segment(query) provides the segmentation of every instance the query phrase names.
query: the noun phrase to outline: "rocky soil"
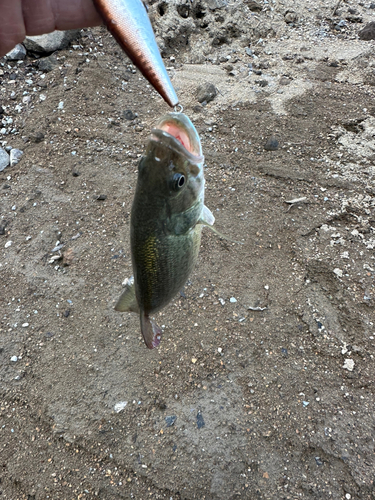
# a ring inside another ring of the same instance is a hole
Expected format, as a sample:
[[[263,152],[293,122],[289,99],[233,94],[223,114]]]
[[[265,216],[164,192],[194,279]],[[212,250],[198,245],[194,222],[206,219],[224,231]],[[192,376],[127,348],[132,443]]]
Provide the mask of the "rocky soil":
[[[196,0],[192,2],[157,0],[148,8],[167,67],[182,103],[201,135],[206,161],[206,205],[215,213],[217,230],[244,244],[239,245],[204,230],[198,265],[181,295],[158,315],[165,332],[159,349],[150,351],[144,346],[136,315],[120,314],[112,309],[130,272],[129,219],[138,163],[153,124],[167,111],[166,105],[130,63],[104,28],[85,30],[64,49],[45,54],[32,47],[0,62],[0,152],[0,356],[0,497],[6,499],[236,499],[375,499],[375,458],[375,312],[375,41],[359,34],[375,17],[375,4],[368,1],[321,2]]]

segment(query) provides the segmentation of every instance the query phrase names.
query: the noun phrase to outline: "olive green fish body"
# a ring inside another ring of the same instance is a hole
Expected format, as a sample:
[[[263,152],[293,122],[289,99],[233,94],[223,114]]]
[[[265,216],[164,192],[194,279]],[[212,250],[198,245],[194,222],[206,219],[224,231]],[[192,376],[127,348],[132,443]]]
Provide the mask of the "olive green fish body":
[[[139,311],[141,322],[141,328],[147,347],[152,348],[159,344],[162,330],[148,317],[163,308],[182,288],[196,264],[200,245],[201,231],[204,224],[213,225],[214,217],[204,204],[204,189],[203,158],[198,134],[189,119],[180,113],[171,113],[160,122],[158,128],[153,131],[144,156],[140,162],[138,180],[132,208],[131,221],[131,248],[134,277],[134,284],[128,287],[118,301],[116,309],[122,311]]]

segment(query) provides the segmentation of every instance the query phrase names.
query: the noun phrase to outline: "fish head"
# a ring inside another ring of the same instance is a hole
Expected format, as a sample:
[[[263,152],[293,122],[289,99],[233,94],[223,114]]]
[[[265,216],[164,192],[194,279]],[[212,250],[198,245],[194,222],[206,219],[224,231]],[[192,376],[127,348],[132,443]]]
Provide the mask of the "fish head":
[[[163,198],[173,213],[180,213],[203,201],[204,193],[203,155],[199,136],[194,126],[188,117],[182,113],[175,112],[164,116],[152,131],[150,139],[147,145],[146,152],[139,165],[139,177],[138,181],[142,186],[143,191],[152,201],[156,198]]]

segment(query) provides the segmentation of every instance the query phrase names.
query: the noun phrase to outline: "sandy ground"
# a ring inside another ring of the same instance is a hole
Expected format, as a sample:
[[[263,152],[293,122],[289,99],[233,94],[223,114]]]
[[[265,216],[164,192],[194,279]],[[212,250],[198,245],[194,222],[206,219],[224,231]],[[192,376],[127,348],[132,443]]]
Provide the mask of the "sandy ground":
[[[245,499],[375,499],[374,288],[375,260],[375,86],[374,41],[359,41],[358,31],[375,16],[374,3],[343,2],[333,16],[335,2],[329,0],[310,8],[311,2],[239,2],[226,6],[215,0],[191,3],[159,2],[150,5],[150,13],[165,60],[185,110],[200,132],[206,161],[206,205],[215,213],[217,230],[244,244],[235,244],[204,230],[198,264],[184,290],[156,319],[166,329],[160,348],[149,352],[143,344],[136,315],[115,313],[113,307],[131,270],[129,220],[139,161],[153,124],[168,110],[166,105],[132,66],[103,27],[84,31],[75,45],[57,53],[57,66],[47,74],[39,70],[31,54],[22,63],[1,60],[2,145],[24,150],[21,162],[0,172],[0,497],[6,499]],[[214,84],[219,94],[205,106],[198,103],[195,89],[205,81]],[[278,149],[270,152],[263,147],[272,136],[278,140]]]

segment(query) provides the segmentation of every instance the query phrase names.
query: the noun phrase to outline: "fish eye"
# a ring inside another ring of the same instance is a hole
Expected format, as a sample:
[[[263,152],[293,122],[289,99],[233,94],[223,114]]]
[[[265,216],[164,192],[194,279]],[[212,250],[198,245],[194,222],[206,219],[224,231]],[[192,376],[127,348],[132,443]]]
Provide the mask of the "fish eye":
[[[185,182],[185,177],[183,174],[179,173],[175,173],[173,176],[172,181],[172,185],[174,190],[178,190],[182,188],[184,186]]]

